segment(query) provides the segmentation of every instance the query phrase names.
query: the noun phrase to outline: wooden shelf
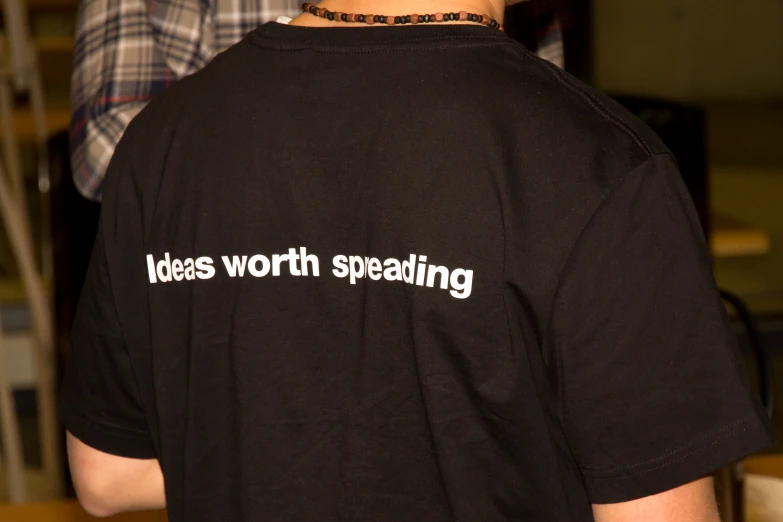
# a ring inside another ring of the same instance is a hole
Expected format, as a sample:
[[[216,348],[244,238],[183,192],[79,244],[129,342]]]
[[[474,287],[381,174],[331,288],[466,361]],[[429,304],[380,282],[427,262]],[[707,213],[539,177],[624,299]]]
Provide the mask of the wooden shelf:
[[[36,37],[34,40],[35,48],[38,53],[70,53],[73,51],[74,43],[74,38],[69,36],[54,36],[50,37]]]
[[[770,249],[770,240],[768,232],[725,215],[715,214],[713,219],[710,243],[712,252],[715,257],[734,257],[766,254]]]
[[[19,143],[27,143],[36,141],[36,135],[33,114],[29,109],[15,111],[14,117],[14,125]],[[46,114],[47,120],[48,134],[51,136],[68,128],[70,123],[70,112],[69,108],[52,108],[48,109]],[[0,132],[0,137],[2,137],[2,132]]]
[[[0,303],[10,303],[23,302],[25,299],[25,293],[24,288],[20,279],[0,278]]]
[[[80,0],[26,0],[28,8],[33,9],[62,8],[70,8],[77,9]]]
[[[71,36],[47,36],[45,37],[35,37],[33,41],[34,42],[34,46],[38,54],[59,53],[72,53],[75,43],[75,39]],[[7,48],[8,44],[4,39],[3,44]]]
[[[60,501],[14,505],[0,505],[0,520],[11,522],[36,522],[40,521],[63,522],[88,522],[97,520],[86,513],[76,501]],[[111,522],[167,522],[166,512],[148,512],[126,513],[110,517],[104,520]]]
[[[761,455],[746,458],[744,461],[745,468],[745,472],[751,473],[783,479],[783,455]]]

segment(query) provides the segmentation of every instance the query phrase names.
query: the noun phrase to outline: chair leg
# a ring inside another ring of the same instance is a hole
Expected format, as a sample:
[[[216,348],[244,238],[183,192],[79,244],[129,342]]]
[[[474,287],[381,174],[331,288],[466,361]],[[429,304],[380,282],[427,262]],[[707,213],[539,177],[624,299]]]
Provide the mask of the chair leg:
[[[715,490],[722,522],[744,522],[744,480],[743,480],[741,463],[726,466],[717,471],[714,476],[715,484]]]

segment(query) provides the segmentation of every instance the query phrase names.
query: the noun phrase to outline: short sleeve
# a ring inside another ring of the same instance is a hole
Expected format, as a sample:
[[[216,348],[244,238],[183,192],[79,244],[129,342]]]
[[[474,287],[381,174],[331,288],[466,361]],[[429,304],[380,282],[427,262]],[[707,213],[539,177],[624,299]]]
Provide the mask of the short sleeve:
[[[138,390],[136,375],[121,326],[112,279],[111,267],[108,261],[105,228],[107,209],[104,208],[89,267],[77,310],[67,354],[59,407],[60,417],[67,430],[84,443],[106,453],[132,458],[155,458],[155,453]],[[113,160],[109,171],[122,168],[122,159]]]
[[[672,157],[662,154],[652,157],[618,183],[586,226],[572,252],[560,282],[553,311],[551,332],[559,382],[561,416],[570,450],[582,472],[591,503],[621,502],[658,493],[710,474],[714,470],[773,443],[773,429],[751,387],[711,271],[711,259],[696,216]]]

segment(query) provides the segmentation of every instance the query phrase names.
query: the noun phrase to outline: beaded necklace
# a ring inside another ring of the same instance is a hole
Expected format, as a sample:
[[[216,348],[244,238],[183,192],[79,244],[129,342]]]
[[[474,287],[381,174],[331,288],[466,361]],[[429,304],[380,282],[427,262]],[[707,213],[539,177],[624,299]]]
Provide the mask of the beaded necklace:
[[[395,16],[333,12],[310,3],[304,3],[301,11],[332,21],[337,21],[349,23],[361,23],[369,25],[377,24],[396,25],[427,23],[439,23],[452,21],[475,22],[493,28],[504,29],[497,21],[486,15],[469,13],[465,11],[446,13],[440,13],[420,15],[416,14]]]

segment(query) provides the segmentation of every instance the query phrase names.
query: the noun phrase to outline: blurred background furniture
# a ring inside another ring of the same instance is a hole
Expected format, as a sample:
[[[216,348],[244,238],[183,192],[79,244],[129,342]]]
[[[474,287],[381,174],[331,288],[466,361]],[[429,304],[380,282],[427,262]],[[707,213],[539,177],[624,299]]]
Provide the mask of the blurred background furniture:
[[[3,0],[2,5],[4,39],[0,48],[0,119],[3,141],[0,175],[0,213],[16,268],[21,280],[32,326],[32,335],[35,357],[35,384],[39,437],[45,489],[53,498],[61,494],[62,476],[60,465],[60,445],[61,435],[56,416],[55,387],[54,333],[52,309],[45,280],[46,272],[51,273],[51,253],[47,198],[49,189],[48,165],[46,144],[47,132],[43,90],[35,50],[28,23],[26,5],[22,0]],[[11,501],[22,502],[29,500],[22,459],[21,439],[9,377],[6,373],[0,381],[0,403],[9,492]],[[42,226],[37,235],[33,233],[19,142],[16,131],[14,117],[15,96],[22,92],[29,102],[33,121],[34,141],[37,152],[37,187],[39,194],[38,210],[41,214],[37,220]]]
[[[772,419],[775,405],[775,384],[772,364],[769,352],[763,343],[755,320],[745,304],[738,296],[724,290],[720,292],[722,298],[734,312],[745,328],[745,332],[755,356],[761,400],[768,414]],[[734,465],[725,467],[715,474],[716,487],[723,522],[741,522],[745,521],[746,505],[745,493],[746,489],[746,472],[743,462]]]

